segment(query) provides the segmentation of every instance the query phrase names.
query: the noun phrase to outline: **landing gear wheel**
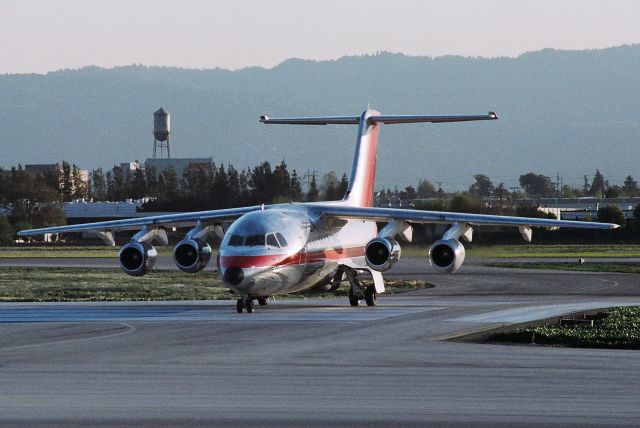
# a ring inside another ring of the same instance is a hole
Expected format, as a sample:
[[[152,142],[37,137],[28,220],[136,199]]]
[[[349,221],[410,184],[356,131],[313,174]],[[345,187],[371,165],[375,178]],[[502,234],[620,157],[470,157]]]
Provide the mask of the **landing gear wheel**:
[[[237,303],[236,308],[238,313],[243,313],[245,307],[244,302],[245,301],[241,298],[237,300]]]
[[[354,289],[350,288],[349,293],[349,302],[352,307],[355,307],[359,305],[359,297],[354,295],[353,290]]]
[[[365,299],[367,306],[375,306],[376,304],[377,293],[375,289],[375,286],[371,285],[366,288],[365,293]]]
[[[245,301],[245,306],[247,313],[252,313],[253,311],[253,298],[247,298]]]
[[[266,297],[258,297],[257,300],[259,305],[262,306],[266,306],[268,303],[268,298]]]

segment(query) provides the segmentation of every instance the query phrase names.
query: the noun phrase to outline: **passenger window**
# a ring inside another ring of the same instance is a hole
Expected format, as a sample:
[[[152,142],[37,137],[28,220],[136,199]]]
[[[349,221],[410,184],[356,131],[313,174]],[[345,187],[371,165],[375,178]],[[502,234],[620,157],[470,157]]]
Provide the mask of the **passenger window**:
[[[249,246],[264,246],[265,244],[265,235],[261,234],[262,235],[252,235],[247,237],[246,240],[246,245]]]
[[[275,235],[277,238],[281,247],[285,247],[288,245],[287,242],[282,234],[278,232]]]
[[[243,244],[244,238],[243,236],[234,234],[234,235],[231,236],[228,243],[229,246],[242,246]]]
[[[268,234],[266,237],[266,242],[268,246],[279,247],[279,245],[274,234]]]

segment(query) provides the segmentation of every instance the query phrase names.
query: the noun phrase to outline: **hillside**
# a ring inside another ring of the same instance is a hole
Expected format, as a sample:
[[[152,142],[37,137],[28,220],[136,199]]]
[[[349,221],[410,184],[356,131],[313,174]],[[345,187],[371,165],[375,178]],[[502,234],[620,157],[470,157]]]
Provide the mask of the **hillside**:
[[[346,57],[333,61],[288,60],[271,69],[202,70],[133,66],[104,69],[93,67],[55,72],[44,75],[0,75],[0,165],[52,162],[63,158],[89,169],[149,157],[152,151],[152,113],[161,105],[172,113],[172,152],[175,157],[210,157],[242,167],[255,164],[264,159],[275,162],[285,158],[291,168],[345,171],[350,170],[356,129],[350,126],[304,127],[268,126],[258,124],[258,115],[330,115],[359,114],[368,104],[386,114],[455,114],[497,112],[502,120],[484,123],[387,126],[382,129],[377,186],[408,185],[422,178],[443,182],[446,190],[469,187],[474,173],[486,173],[495,183],[515,184],[519,175],[531,170],[553,176],[558,170],[567,183],[580,184],[584,174],[592,175],[598,167],[612,183],[621,182],[626,174],[640,176],[638,161],[640,135],[640,44],[592,51],[542,51],[524,54],[516,58],[411,57],[388,53],[369,56]]]

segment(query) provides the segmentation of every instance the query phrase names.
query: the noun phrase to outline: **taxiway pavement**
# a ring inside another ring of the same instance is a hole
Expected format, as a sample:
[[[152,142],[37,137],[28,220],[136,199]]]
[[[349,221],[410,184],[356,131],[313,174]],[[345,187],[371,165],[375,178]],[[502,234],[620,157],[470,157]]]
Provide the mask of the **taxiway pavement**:
[[[640,285],[638,275],[579,273],[491,268],[472,262],[456,275],[430,275],[421,260],[405,259],[390,276],[424,278],[435,286],[397,296],[381,296],[377,307],[350,308],[345,299],[316,299],[277,300],[251,314],[236,314],[233,302],[17,303],[0,303],[0,426],[74,426],[157,425],[300,426],[514,426],[636,425],[640,416],[639,353],[635,351],[488,345],[444,340],[468,332],[594,308],[622,305],[640,305]]]

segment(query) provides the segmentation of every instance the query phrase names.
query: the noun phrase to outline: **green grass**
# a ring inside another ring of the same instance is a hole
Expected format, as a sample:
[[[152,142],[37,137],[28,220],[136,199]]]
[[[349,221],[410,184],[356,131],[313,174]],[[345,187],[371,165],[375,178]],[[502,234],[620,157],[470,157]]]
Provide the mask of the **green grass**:
[[[475,247],[467,250],[467,254],[472,256],[490,258],[544,258],[565,257],[569,258],[592,257],[640,257],[640,245],[514,245],[512,246],[499,246]]]
[[[216,274],[209,272],[202,272],[192,275],[185,274],[179,271],[164,271],[155,270],[143,277],[130,277],[119,270],[111,269],[4,267],[0,267],[0,301],[114,301],[137,300],[198,300],[235,299]],[[424,288],[426,283],[419,281],[386,281],[387,289],[390,294]],[[347,294],[346,282],[337,292],[314,293],[310,292],[282,296],[289,296],[294,298],[307,297],[324,297]]]
[[[603,263],[591,263],[587,262],[583,264],[568,262],[497,262],[495,263],[487,263],[486,266],[493,267],[513,268],[524,269],[543,269],[556,270],[573,271],[596,272],[634,273],[640,273],[640,264],[636,263],[615,263],[611,262]]]
[[[540,327],[528,327],[494,334],[487,340],[494,342],[529,343],[557,346],[593,348],[640,349],[640,307],[616,307],[599,313],[594,316],[594,327],[567,327],[556,325]]]

